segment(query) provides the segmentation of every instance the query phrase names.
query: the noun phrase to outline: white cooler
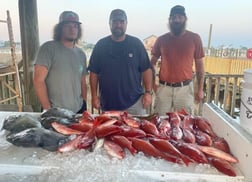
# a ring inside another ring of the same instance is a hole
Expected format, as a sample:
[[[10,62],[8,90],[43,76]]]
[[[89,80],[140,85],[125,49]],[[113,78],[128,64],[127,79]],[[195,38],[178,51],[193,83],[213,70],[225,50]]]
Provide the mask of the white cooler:
[[[95,179],[94,177],[93,181],[114,181],[134,181],[138,182],[159,181],[166,181],[207,182],[252,182],[252,135],[245,130],[234,120],[213,104],[204,104],[203,109],[203,116],[208,119],[217,135],[226,139],[230,146],[231,152],[238,158],[239,162],[238,164],[234,165],[237,175],[236,177],[230,177],[226,175],[218,173],[219,174],[209,174],[202,172],[193,172],[187,171],[185,166],[184,170],[175,171],[168,169],[156,169],[155,167],[146,169],[144,162],[148,162],[148,158],[144,158],[144,160],[139,168],[134,168],[130,161],[126,163],[127,167],[120,167],[120,162],[116,159],[110,159],[104,158],[104,160],[112,161],[111,165],[99,166],[109,171],[112,169],[113,172],[109,175],[117,175],[117,177],[110,179],[106,179],[106,177]],[[47,166],[37,164],[31,162],[30,158],[43,158],[43,156],[48,155],[52,156],[59,155],[57,152],[49,152],[38,148],[25,148],[12,146],[12,150],[10,151],[4,147],[6,143],[5,139],[1,138],[0,142],[0,146],[5,155],[0,155],[0,181],[11,175],[14,176],[23,176],[27,176],[27,178],[23,178],[29,180],[29,176],[35,176],[36,182],[43,181],[42,175],[52,175],[58,171],[61,171],[65,181],[87,181],[89,180],[82,179],[79,173],[75,174],[80,176],[74,180],[66,178],[69,171],[64,171],[64,166],[61,166],[60,163],[54,162],[55,165]],[[0,112],[0,127],[2,127],[2,121],[7,116],[21,113],[5,112]],[[82,150],[78,151],[68,153],[63,156],[71,161],[72,155],[79,155],[77,154],[84,151]],[[83,173],[93,166],[86,166],[84,161],[81,165],[76,160],[76,168],[79,164],[83,169]],[[95,160],[94,154],[92,154],[94,158],[93,164],[94,166],[103,165],[104,161]],[[95,176],[102,176],[103,171],[95,170],[93,172]],[[132,178],[128,177],[123,169],[127,169],[127,174],[130,174]],[[39,116],[39,113],[29,113],[35,116]],[[134,156],[129,156],[134,162]],[[3,137],[2,133],[0,137]],[[76,169],[77,172],[80,169]]]

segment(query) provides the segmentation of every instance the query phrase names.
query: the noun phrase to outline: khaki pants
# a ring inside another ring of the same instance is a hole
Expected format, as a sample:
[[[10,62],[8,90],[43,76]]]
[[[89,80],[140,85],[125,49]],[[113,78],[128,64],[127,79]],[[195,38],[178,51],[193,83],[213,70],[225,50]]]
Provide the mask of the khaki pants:
[[[147,113],[146,114],[146,109],[143,108],[142,99],[142,95],[135,104],[134,104],[126,110],[129,114],[136,115],[146,115]]]
[[[157,90],[156,95],[154,108],[154,112],[158,112],[160,116],[165,116],[167,112],[169,112],[180,111],[183,107],[188,113],[193,114],[194,104],[194,93],[193,82],[189,83],[191,84],[181,87],[173,87],[167,86],[160,84]]]

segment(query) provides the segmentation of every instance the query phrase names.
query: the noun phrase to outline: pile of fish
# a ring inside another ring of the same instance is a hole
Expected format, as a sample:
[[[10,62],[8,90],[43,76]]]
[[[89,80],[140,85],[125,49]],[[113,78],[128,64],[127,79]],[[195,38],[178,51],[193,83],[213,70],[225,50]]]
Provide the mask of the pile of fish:
[[[9,116],[4,119],[2,129],[7,131],[6,140],[11,143],[17,146],[28,147],[40,147],[47,150],[52,151],[57,151],[58,147],[63,144],[70,140],[69,136],[64,135],[54,131],[51,126],[51,123],[55,121],[62,124],[66,125],[77,121],[73,112],[62,108],[53,108],[41,114],[41,117],[37,118],[29,114],[17,115],[19,116],[13,115]]]
[[[81,116],[77,116],[70,111],[60,108],[53,108],[41,114],[41,118],[35,119],[27,115],[6,118],[4,122],[3,129],[8,130],[9,134],[6,137],[7,141],[17,146],[30,147],[41,147],[49,151],[68,152],[81,149],[86,149],[90,151],[94,151],[100,147],[104,147],[108,154],[114,157],[121,159],[125,158],[126,153],[125,150],[129,150],[132,155],[141,152],[148,156],[159,158],[186,166],[190,163],[197,163],[210,164],[219,171],[230,176],[237,176],[232,164],[238,163],[238,159],[232,155],[228,144],[225,139],[217,136],[212,129],[210,124],[204,117],[190,115],[183,110],[176,112],[170,112],[165,116],[160,117],[157,113],[147,116],[133,116],[123,111],[108,111],[95,116],[86,111]],[[21,121],[26,120],[21,117],[29,117],[29,122],[23,126]]]

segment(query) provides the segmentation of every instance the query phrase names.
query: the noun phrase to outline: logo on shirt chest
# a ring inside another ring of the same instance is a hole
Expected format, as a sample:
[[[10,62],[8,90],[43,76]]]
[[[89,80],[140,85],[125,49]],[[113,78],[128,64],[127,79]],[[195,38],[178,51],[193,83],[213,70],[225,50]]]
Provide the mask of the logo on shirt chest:
[[[133,53],[129,53],[128,56],[129,58],[133,58]]]

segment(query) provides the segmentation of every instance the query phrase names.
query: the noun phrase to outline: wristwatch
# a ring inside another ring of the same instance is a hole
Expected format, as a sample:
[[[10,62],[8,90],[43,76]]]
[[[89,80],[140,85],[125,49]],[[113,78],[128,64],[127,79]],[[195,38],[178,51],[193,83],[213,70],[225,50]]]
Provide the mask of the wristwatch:
[[[151,95],[153,95],[153,91],[147,90],[144,92],[147,93]]]

